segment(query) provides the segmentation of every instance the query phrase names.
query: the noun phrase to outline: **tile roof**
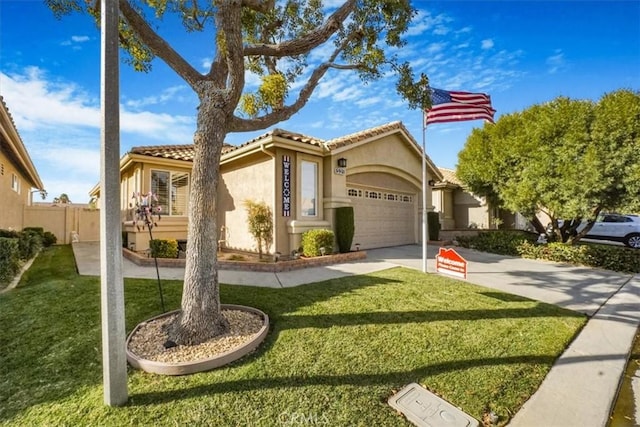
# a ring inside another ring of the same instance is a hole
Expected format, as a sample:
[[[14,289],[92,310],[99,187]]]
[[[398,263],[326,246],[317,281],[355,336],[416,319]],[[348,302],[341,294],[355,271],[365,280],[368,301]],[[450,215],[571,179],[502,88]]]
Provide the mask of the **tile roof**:
[[[419,145],[417,143],[406,128],[401,121],[395,121],[368,129],[363,130],[352,134],[332,139],[325,142],[325,146],[330,150],[335,149],[349,145],[383,134],[396,130],[403,130],[405,133],[415,145]]]
[[[446,168],[438,167],[443,176],[443,181],[446,182],[453,184],[458,185],[462,187],[463,183],[459,180],[456,174],[455,170],[450,169]]]
[[[189,161],[193,161],[194,155],[194,144],[186,145],[170,145],[140,146],[132,147],[129,153],[178,160]],[[258,142],[269,137],[280,137],[293,141],[323,147],[323,141],[319,139],[301,134],[276,128],[266,133],[252,139],[240,145],[233,145],[225,143],[222,150],[223,155]]]
[[[131,147],[130,153],[155,157],[159,157],[177,160],[189,161],[193,161],[194,154],[195,152],[193,143],[186,145],[168,145],[146,146]],[[239,147],[229,144],[224,144],[222,151],[223,154],[237,149]]]

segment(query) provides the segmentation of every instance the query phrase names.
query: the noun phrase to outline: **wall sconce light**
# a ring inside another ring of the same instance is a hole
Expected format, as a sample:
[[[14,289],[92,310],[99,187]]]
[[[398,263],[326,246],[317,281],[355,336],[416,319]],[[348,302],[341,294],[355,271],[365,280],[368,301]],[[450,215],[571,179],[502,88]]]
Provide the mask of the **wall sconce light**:
[[[429,180],[428,183],[429,186],[431,187],[435,186],[435,181],[433,180]]]
[[[345,158],[339,158],[337,161],[337,163],[338,167],[345,168],[347,167],[347,159]]]

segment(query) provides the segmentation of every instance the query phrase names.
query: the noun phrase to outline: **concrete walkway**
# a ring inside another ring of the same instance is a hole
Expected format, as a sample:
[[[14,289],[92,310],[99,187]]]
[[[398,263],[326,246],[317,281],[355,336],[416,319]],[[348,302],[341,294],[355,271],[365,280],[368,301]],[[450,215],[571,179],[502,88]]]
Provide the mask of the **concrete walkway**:
[[[538,390],[511,421],[510,426],[521,427],[537,426],[552,427],[606,427],[628,358],[635,333],[640,323],[640,276],[576,266],[502,256],[458,248],[458,253],[468,261],[468,282],[556,305],[587,314],[591,318],[585,327],[556,362]],[[276,273],[245,272],[224,270],[219,271],[219,279],[221,283],[274,287],[289,287],[351,275],[364,274],[399,266],[422,270],[422,247],[415,245],[367,250],[367,260],[331,266]],[[73,243],[79,273],[83,275],[100,275],[98,243]],[[140,267],[124,259],[123,270],[125,277],[156,278],[155,268]],[[161,279],[182,279],[185,271],[179,268],[160,268]],[[428,253],[428,272],[434,272],[437,247],[430,246]]]

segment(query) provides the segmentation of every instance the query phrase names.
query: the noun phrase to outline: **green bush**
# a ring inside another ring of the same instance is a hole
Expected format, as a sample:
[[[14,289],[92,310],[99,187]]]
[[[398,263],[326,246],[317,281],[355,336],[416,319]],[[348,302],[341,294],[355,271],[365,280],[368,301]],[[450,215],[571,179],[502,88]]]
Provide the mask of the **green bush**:
[[[321,247],[325,247],[325,254],[331,254],[333,251],[333,247],[334,235],[332,231],[323,229],[314,229],[304,232],[302,235],[302,243],[303,255],[307,257],[320,256],[322,253],[320,249]]]
[[[18,239],[5,237],[0,237],[0,283],[9,283],[20,269],[20,263],[18,247]]]
[[[273,242],[273,232],[274,228],[272,211],[269,205],[262,201],[258,202],[251,200],[245,200],[244,205],[247,212],[247,223],[249,227],[249,231],[256,241],[258,250],[259,258],[262,259],[263,251],[268,252]]]
[[[39,231],[32,229],[25,229],[19,233],[18,243],[18,247],[19,255],[22,260],[28,260],[34,257],[41,248],[43,244],[41,234],[40,236]]]
[[[19,232],[14,230],[10,230],[0,229],[0,237],[9,238],[19,238],[20,234]]]
[[[532,243],[536,241],[537,237],[535,234],[517,230],[498,230],[500,231],[483,232],[479,232],[477,236],[457,236],[456,239],[461,247],[475,249],[481,251],[513,256],[520,256],[519,246],[526,242]]]
[[[518,248],[521,256],[525,258],[538,259],[582,265],[622,272],[636,273],[640,273],[640,255],[636,249],[614,246],[591,244],[579,244],[574,246],[562,243],[556,242],[543,245],[537,245],[527,242]]]
[[[439,233],[441,226],[439,220],[439,213],[435,212],[427,212],[428,235],[428,239],[430,240],[439,241]]]
[[[345,253],[350,252],[355,230],[354,219],[354,212],[353,207],[349,206],[350,207],[342,207],[336,208],[336,237],[338,248],[340,253]]]
[[[28,232],[37,234],[38,235],[42,238],[44,237],[44,231],[43,227],[26,227],[21,231],[26,232]]]
[[[57,237],[52,232],[48,231],[45,231],[43,237],[42,242],[44,246],[45,247],[49,247],[57,243]]]
[[[161,258],[177,258],[178,254],[178,245],[177,240],[173,239],[154,239],[149,242],[152,257]]]

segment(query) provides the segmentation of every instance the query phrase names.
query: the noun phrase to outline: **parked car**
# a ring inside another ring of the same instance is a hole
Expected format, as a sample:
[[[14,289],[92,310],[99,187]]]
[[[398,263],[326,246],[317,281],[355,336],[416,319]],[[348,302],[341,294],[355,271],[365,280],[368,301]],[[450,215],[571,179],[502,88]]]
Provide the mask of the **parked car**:
[[[585,238],[604,240],[609,240],[621,242],[630,247],[640,249],[640,215],[618,214],[607,213],[599,216],[594,225]]]
[[[589,239],[615,241],[622,243],[629,247],[633,248],[640,249],[640,215],[624,214],[606,213],[599,215],[590,231],[584,238]],[[584,222],[576,229],[578,233],[588,224]],[[562,220],[558,220],[558,225],[562,226]]]

